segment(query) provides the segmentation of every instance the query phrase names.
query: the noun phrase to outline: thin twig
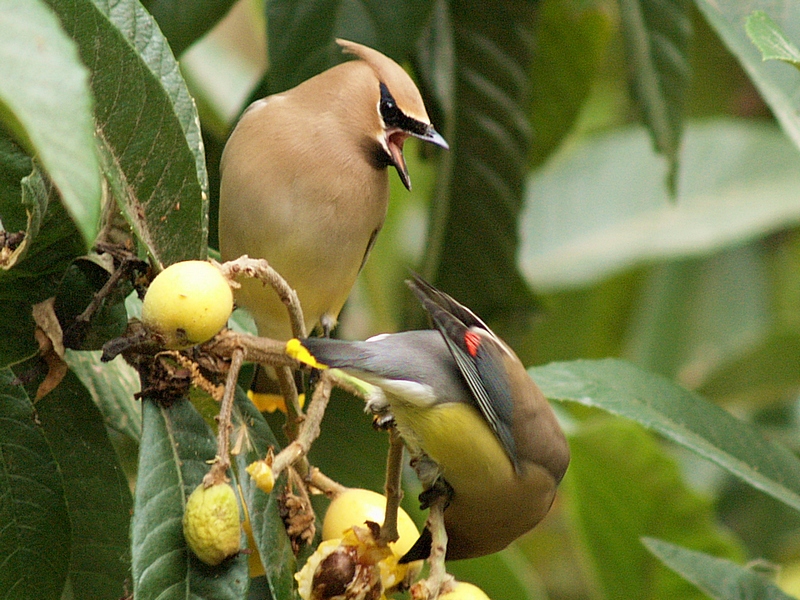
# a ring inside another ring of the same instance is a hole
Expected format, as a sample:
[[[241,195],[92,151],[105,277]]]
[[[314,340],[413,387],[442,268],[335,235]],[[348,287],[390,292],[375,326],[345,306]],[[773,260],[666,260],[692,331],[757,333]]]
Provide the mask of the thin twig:
[[[89,304],[83,312],[76,317],[75,321],[81,323],[89,323],[92,317],[119,282],[128,272],[130,268],[136,264],[136,260],[126,259],[122,260],[120,266],[112,272],[108,279],[98,292],[94,294]]]
[[[293,441],[298,437],[301,424],[304,418],[299,404],[298,391],[296,386],[293,372],[289,367],[284,366],[275,368],[275,369],[281,393],[285,401],[286,411],[286,416],[285,430],[288,440]]]
[[[447,544],[447,535],[444,522],[444,511],[448,501],[445,495],[438,495],[430,505],[430,510],[426,525],[432,535],[431,551],[428,561],[430,569],[427,579],[419,582],[412,588],[411,595],[414,600],[435,600],[450,587],[454,579],[446,572],[445,560]]]
[[[221,404],[220,411],[217,417],[218,423],[218,440],[216,461],[209,472],[204,478],[203,482],[206,487],[226,480],[226,471],[230,468],[229,439],[232,427],[231,420],[237,381],[244,357],[244,353],[241,349],[233,352],[230,368],[226,379],[225,390]]]
[[[304,420],[301,424],[296,439],[286,446],[275,458],[273,465],[273,472],[276,479],[284,469],[306,455],[312,444],[320,434],[320,425],[330,398],[333,383],[327,373],[323,372],[318,382]]]
[[[325,475],[316,467],[312,467],[306,480],[310,486],[322,492],[327,496],[332,499],[345,492],[348,488]]]
[[[222,272],[230,279],[235,279],[240,275],[245,275],[257,279],[268,284],[273,288],[287,308],[292,328],[293,336],[301,339],[307,337],[302,309],[296,292],[264,259],[254,259],[246,255],[220,265]]]
[[[285,366],[295,369],[300,367],[300,363],[286,355],[285,351],[286,343],[271,339],[238,333],[231,330],[223,330],[212,339],[201,346],[202,349],[214,355],[226,358],[232,357],[235,351],[240,350],[244,352],[244,360],[248,362],[256,362],[274,367]]]
[[[386,472],[385,493],[387,500],[384,521],[380,531],[379,539],[381,543],[388,543],[397,541],[399,537],[397,527],[398,509],[403,496],[401,483],[403,452],[403,443],[398,431],[394,426],[389,432],[389,447]]]
[[[265,259],[253,259],[245,255],[218,266],[229,280],[233,280],[240,275],[244,275],[255,278],[270,285],[287,308],[293,336],[297,338],[305,338],[307,334],[301,305],[297,293],[276,270],[272,268]],[[286,429],[289,440],[295,440],[299,432],[299,425],[303,418],[303,414],[298,399],[298,391],[291,370],[286,367],[298,368],[297,362],[293,362],[284,366],[276,365],[272,360],[274,356],[268,356],[266,360],[260,360],[254,357],[247,357],[255,362],[275,366],[279,385],[284,398],[287,411]],[[281,346],[280,352],[283,356],[285,346]]]

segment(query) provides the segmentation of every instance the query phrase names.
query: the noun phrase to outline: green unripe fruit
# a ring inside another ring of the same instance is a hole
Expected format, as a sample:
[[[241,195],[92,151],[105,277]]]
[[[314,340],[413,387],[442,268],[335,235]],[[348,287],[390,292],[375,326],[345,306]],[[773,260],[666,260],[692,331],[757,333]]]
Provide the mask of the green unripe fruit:
[[[183,519],[184,536],[189,547],[200,560],[211,566],[220,564],[224,559],[239,552],[241,531],[240,526],[239,506],[233,488],[224,482],[205,488],[202,483],[192,492],[187,501]]]
[[[142,321],[147,328],[161,335],[167,348],[177,350],[210,340],[225,325],[233,309],[233,293],[227,281],[218,268],[206,261],[185,261],[171,265],[159,274],[150,285],[144,299],[142,310]]]

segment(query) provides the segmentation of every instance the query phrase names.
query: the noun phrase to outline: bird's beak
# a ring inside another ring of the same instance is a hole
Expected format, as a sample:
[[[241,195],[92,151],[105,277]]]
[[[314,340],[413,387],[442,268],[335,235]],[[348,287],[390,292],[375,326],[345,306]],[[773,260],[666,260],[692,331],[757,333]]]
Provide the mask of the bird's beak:
[[[446,150],[449,150],[449,146],[445,139],[434,129],[432,125],[429,125],[426,130],[425,133],[421,134],[412,133],[413,136],[424,141],[434,144]]]
[[[411,183],[403,153],[403,145],[405,141],[409,136],[407,132],[398,129],[389,132],[386,138],[388,149],[391,157],[392,163],[395,167],[402,182],[407,189],[411,191]]]
[[[411,191],[411,183],[403,153],[403,146],[406,139],[411,135],[427,142],[432,143],[445,149],[449,149],[449,146],[442,136],[432,126],[428,126],[424,133],[410,133],[404,130],[396,129],[390,131],[386,137],[387,147],[391,156],[392,162],[396,169],[404,186]]]

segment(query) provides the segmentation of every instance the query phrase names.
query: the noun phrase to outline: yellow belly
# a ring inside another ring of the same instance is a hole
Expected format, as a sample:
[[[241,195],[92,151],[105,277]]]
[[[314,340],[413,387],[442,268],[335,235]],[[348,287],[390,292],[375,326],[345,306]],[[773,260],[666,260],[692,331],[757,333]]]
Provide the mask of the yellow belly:
[[[415,406],[395,400],[392,407],[399,431],[410,447],[422,450],[438,464],[440,472],[453,489],[452,501],[445,511],[445,520],[448,537],[447,559],[471,558],[498,551],[535,526],[547,513],[555,495],[556,481],[548,471],[534,462],[523,460],[519,474],[515,471],[509,458],[489,426],[475,408],[464,404],[448,403],[431,408]]]
[[[464,495],[469,495],[472,488],[499,487],[506,485],[516,477],[510,460],[488,424],[474,407],[461,403],[444,403],[432,408],[393,403],[393,412],[400,431],[411,447],[417,446],[439,465],[441,473],[452,487]]]

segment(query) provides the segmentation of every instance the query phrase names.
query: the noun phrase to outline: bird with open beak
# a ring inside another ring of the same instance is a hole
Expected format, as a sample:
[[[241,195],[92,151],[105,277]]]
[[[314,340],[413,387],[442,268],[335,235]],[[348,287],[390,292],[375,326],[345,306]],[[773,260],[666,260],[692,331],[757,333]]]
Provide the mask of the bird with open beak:
[[[221,163],[219,235],[222,260],[231,260],[243,255],[266,259],[298,294],[308,332],[320,324],[326,333],[332,328],[384,222],[389,198],[388,166],[394,167],[406,188],[412,187],[403,152],[404,142],[412,136],[447,149],[447,143],[431,124],[420,93],[410,76],[396,62],[374,49],[350,41],[336,40],[345,52],[356,57],[309,79],[290,90],[258,100],[245,111],[225,146]],[[237,302],[253,315],[260,336],[288,340],[292,334],[286,309],[275,293],[257,281],[248,279],[236,293]]]

